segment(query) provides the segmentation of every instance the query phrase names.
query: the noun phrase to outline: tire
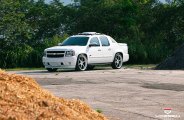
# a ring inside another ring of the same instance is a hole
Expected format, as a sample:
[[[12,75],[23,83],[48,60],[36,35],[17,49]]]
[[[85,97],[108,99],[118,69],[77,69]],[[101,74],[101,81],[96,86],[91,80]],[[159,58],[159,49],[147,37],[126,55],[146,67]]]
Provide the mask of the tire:
[[[56,72],[57,70],[57,68],[48,68],[46,69],[50,72]]]
[[[87,68],[88,61],[86,56],[84,54],[80,54],[77,59],[76,68],[74,68],[78,71],[85,71]]]
[[[120,69],[122,67],[123,63],[123,57],[120,53],[116,53],[113,61],[111,65],[113,69]]]
[[[87,68],[87,70],[93,70],[95,66],[93,65],[88,65]]]

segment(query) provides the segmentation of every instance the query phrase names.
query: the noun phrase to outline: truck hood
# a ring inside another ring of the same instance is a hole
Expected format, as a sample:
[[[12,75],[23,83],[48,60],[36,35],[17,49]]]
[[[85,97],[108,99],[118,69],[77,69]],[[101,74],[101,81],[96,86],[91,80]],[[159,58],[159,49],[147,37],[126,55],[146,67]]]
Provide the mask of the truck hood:
[[[55,47],[51,47],[44,50],[47,51],[64,51],[71,50],[78,51],[82,51],[86,49],[86,46],[53,46]]]

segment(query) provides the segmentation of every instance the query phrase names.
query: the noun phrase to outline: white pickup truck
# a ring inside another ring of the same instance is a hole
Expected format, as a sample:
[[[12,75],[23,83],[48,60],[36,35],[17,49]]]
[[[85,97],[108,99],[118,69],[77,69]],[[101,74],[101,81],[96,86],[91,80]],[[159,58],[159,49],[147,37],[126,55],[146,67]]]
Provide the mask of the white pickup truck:
[[[79,71],[83,71],[87,69],[93,69],[95,65],[102,64],[109,64],[111,65],[113,69],[119,69],[122,67],[123,63],[129,60],[128,48],[127,44],[123,43],[118,43],[111,37],[110,36],[94,32],[84,32],[82,33],[77,34],[79,35],[74,35],[68,38],[63,42],[58,44],[58,46],[53,47],[45,49],[44,51],[44,55],[42,59],[43,63],[45,67],[49,72],[54,72],[58,70],[56,69],[63,68],[71,68]]]

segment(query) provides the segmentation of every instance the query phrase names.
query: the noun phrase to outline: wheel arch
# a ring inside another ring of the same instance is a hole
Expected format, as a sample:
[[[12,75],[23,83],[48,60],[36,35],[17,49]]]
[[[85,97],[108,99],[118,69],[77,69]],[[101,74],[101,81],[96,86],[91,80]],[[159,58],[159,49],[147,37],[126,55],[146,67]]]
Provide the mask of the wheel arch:
[[[124,59],[123,52],[121,51],[116,51],[113,58],[114,58],[117,53],[120,53]]]
[[[77,55],[77,59],[79,55],[85,55],[85,56],[87,59],[88,61],[88,55],[85,53],[80,53]]]
[[[119,53],[122,55],[123,58],[123,53],[122,52],[116,52]]]

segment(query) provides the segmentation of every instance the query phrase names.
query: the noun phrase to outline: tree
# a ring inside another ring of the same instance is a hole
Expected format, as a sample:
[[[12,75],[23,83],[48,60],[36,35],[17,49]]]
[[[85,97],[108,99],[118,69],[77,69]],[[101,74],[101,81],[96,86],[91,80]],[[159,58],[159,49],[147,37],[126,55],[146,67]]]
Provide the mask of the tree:
[[[26,23],[25,18],[25,14],[27,11],[26,7],[28,1],[24,0],[21,4],[19,0],[1,0],[0,9],[1,12],[0,13],[1,18],[0,19],[0,34],[4,36],[2,40],[1,38],[0,44],[1,46],[0,50],[1,58],[0,63],[1,67],[8,66],[16,66],[16,62],[23,58],[27,56],[28,53],[32,50],[30,46],[26,44],[32,37],[32,30],[30,26]]]

